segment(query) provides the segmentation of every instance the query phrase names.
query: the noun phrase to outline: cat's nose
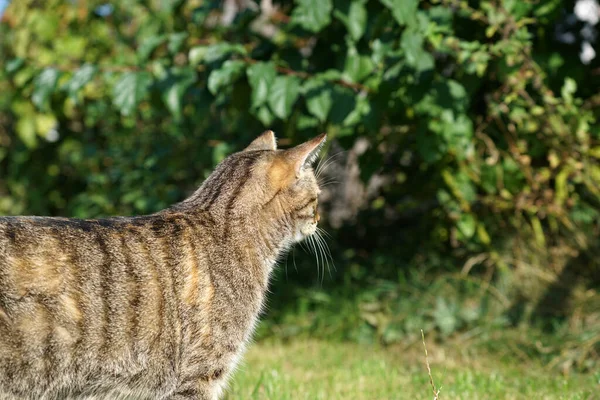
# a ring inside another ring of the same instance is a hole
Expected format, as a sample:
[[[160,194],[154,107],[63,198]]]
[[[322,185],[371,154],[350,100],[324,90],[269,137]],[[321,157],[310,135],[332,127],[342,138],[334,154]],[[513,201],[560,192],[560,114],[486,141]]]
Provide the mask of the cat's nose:
[[[317,222],[321,221],[320,220],[320,216],[319,213],[315,211],[314,221]]]

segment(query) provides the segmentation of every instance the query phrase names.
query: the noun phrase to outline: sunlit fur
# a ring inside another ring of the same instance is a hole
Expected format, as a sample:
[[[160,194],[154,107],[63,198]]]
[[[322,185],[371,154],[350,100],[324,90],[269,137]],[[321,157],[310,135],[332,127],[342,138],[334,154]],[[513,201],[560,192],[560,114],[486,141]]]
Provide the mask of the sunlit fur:
[[[37,217],[0,217],[0,399],[120,398],[175,399],[218,399],[244,351],[263,305],[270,275],[278,258],[297,241],[318,237],[317,199],[320,191],[315,175],[310,165],[324,141],[323,135],[289,150],[277,150],[273,133],[265,132],[245,149],[226,158],[195,193],[183,202],[152,215],[89,220]],[[320,256],[325,260],[323,239],[313,239]]]

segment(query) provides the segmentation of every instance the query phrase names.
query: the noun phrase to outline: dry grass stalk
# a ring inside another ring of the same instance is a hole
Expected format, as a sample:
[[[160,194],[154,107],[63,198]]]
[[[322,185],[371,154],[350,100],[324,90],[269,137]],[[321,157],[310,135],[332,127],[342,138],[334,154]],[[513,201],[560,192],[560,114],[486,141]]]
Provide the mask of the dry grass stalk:
[[[439,396],[440,390],[442,388],[436,389],[431,372],[430,366],[428,360],[428,355],[425,342],[424,333],[422,329],[421,330],[422,340],[424,348],[425,354],[425,359],[428,373],[430,380],[430,385],[431,385],[434,396],[433,400],[439,400]]]

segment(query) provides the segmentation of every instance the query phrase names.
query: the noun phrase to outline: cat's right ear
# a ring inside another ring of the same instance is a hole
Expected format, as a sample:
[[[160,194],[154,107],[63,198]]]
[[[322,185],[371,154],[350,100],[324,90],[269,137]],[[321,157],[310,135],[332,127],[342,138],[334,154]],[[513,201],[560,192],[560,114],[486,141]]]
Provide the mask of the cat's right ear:
[[[244,151],[267,150],[276,150],[277,148],[276,143],[276,139],[273,131],[269,130],[264,132],[253,141],[252,141],[250,145],[244,149]]]

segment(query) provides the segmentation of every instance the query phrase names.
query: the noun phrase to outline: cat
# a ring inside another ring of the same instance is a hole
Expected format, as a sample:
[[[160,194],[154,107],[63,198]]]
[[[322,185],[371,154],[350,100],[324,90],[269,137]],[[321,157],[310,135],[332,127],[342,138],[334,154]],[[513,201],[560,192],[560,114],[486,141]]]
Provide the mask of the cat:
[[[88,220],[50,217],[0,217],[0,399],[128,398],[153,399],[220,399],[228,380],[238,363],[251,336],[263,305],[271,273],[280,257],[294,244],[314,234],[319,220],[317,205],[320,190],[311,164],[327,138],[324,134],[290,149],[277,149],[275,134],[267,130],[242,151],[232,154],[222,161],[196,192],[184,201],[151,215]]]

